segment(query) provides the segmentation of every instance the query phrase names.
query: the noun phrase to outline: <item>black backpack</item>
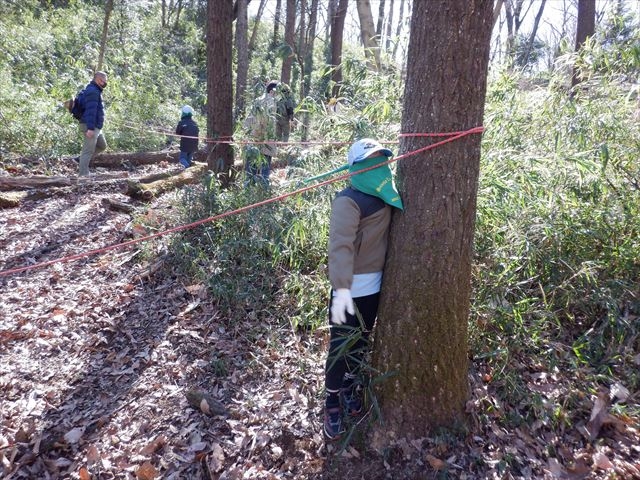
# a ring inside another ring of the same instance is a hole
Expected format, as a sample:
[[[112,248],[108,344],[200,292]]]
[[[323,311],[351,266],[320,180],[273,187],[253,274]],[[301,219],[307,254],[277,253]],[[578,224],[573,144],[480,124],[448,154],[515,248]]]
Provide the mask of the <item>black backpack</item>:
[[[64,105],[76,120],[81,120],[82,116],[84,112],[84,98],[85,90],[83,89],[72,99],[70,99],[64,102]]]

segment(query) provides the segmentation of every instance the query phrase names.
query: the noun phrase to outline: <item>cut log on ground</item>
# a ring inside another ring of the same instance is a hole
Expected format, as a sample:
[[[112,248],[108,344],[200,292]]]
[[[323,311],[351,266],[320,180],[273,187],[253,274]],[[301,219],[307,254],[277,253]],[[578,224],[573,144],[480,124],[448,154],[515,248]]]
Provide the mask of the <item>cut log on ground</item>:
[[[129,153],[125,152],[103,153],[97,155],[91,160],[90,167],[123,168],[127,169],[133,166],[155,164],[165,161],[171,163],[178,163],[179,151],[160,151],[158,152],[145,152]],[[206,158],[206,153],[202,150],[194,154],[194,160],[204,161]]]
[[[198,164],[181,172],[180,174],[176,175],[150,183],[142,183],[130,180],[128,183],[126,194],[134,198],[147,201],[169,191],[185,185],[197,183],[202,175],[207,171],[207,166],[202,164]]]
[[[101,201],[102,205],[112,210],[121,211],[127,213],[132,213],[135,211],[135,207],[133,205],[123,202],[107,198],[103,198]]]
[[[23,190],[27,190],[37,188],[59,187],[72,186],[72,181],[67,177],[33,176],[27,177],[18,177],[0,176],[0,191]]]

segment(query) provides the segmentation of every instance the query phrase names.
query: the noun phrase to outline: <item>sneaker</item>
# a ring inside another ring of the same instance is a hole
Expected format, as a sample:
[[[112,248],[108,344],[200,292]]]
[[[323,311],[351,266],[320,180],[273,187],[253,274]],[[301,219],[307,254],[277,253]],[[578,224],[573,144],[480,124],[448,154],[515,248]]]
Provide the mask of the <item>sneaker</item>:
[[[341,390],[341,398],[342,404],[347,414],[351,416],[355,416],[359,415],[362,411],[362,391],[360,386],[354,386],[349,388]]]
[[[325,408],[324,423],[324,433],[326,438],[330,440],[338,440],[344,431],[342,420],[342,415],[341,410],[338,406],[333,408]]]

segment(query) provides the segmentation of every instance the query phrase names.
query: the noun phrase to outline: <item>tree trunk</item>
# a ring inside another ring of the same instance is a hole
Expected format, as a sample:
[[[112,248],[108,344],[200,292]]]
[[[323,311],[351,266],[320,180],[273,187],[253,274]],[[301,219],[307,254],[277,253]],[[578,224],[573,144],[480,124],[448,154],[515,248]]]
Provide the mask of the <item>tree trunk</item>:
[[[400,0],[399,15],[397,24],[396,35],[395,33],[396,40],[393,47],[392,57],[395,58],[396,56],[398,46],[400,42],[399,41],[401,34],[404,21],[404,10],[405,0]]]
[[[99,56],[97,64],[96,71],[101,71],[102,69],[106,47],[108,32],[109,19],[113,8],[113,0],[107,0],[105,4],[105,15],[103,25],[101,40],[99,51]]]
[[[398,164],[400,190],[405,208],[403,213],[396,212],[392,220],[373,358],[373,368],[395,374],[378,384],[377,395],[384,423],[374,431],[374,445],[379,448],[395,437],[423,438],[429,436],[437,426],[454,426],[464,418],[465,403],[468,397],[467,324],[470,307],[472,244],[474,234],[481,137],[475,133],[432,150],[414,155]],[[431,0],[427,2],[415,2],[411,23],[401,132],[447,132],[465,130],[482,124],[491,33],[493,0]],[[409,152],[428,145],[422,137],[409,137],[401,142],[400,152]]]
[[[248,45],[249,55],[249,62],[252,54],[255,48],[255,42],[257,37],[258,29],[263,12],[266,4],[266,0],[261,0],[255,19],[253,28],[250,40]]]
[[[389,51],[391,47],[392,35],[392,27],[394,15],[394,0],[390,0],[389,14],[387,23],[386,34],[386,38],[385,51]]]
[[[579,0],[578,7],[578,14],[575,47],[575,51],[578,52],[589,36],[593,36],[595,30],[596,0]],[[571,84],[572,88],[579,84],[581,80],[579,76],[579,71],[574,65],[572,76],[572,80]]]
[[[232,30],[233,0],[208,0],[207,5],[207,104],[208,108],[207,131],[208,138],[215,140],[232,138],[233,132],[232,42]],[[218,174],[223,186],[228,186],[230,179],[230,170],[233,164],[233,150],[231,145],[224,143],[212,144],[207,160],[209,169]]]
[[[236,119],[244,117],[245,103],[245,94],[248,72],[249,53],[247,35],[248,29],[247,6],[247,0],[236,0],[237,11],[235,39],[236,39],[237,65],[235,99],[235,107],[234,124]]]
[[[537,33],[538,26],[545,6],[546,0],[541,0],[539,9],[538,13],[535,18],[533,27],[527,43],[525,52],[523,56],[522,66],[525,67],[528,65],[530,54],[534,44]]]
[[[376,34],[379,42],[382,44],[383,26],[384,20],[385,4],[385,0],[380,0],[378,11],[378,17],[376,25]]]
[[[301,97],[303,99],[310,95],[311,89],[311,77],[313,70],[313,54],[315,39],[317,23],[318,6],[319,0],[311,0],[311,7],[309,25],[305,47],[304,70],[303,85]],[[303,122],[301,140],[303,142],[308,140],[308,131],[310,123],[310,114],[308,110],[303,115]]]
[[[370,2],[369,0],[357,0],[356,4],[360,22],[361,40],[365,51],[365,55],[369,62],[370,68],[379,72],[380,66],[380,52],[375,32]]]
[[[290,84],[291,80],[291,69],[294,56],[296,9],[296,0],[286,0],[286,20],[285,25],[284,40],[288,50],[286,55],[282,62],[281,75],[280,80],[285,83]]]
[[[273,28],[273,32],[271,42],[270,51],[273,51],[277,47],[280,42],[280,36],[279,31],[281,24],[281,0],[276,0],[274,17]]]
[[[340,0],[331,19],[331,60],[330,64],[333,68],[331,77],[333,84],[332,93],[333,97],[339,97],[342,80],[341,61],[342,63],[342,51],[344,24],[348,6],[348,0]]]

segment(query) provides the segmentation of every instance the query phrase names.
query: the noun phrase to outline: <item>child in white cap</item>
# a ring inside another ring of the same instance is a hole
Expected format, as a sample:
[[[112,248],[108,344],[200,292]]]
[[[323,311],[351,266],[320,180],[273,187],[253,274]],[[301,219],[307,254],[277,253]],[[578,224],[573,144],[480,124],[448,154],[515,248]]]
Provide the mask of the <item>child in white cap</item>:
[[[328,440],[338,439],[344,431],[343,414],[355,416],[362,412],[362,388],[356,380],[365,354],[368,349],[368,338],[376,320],[392,207],[402,210],[403,205],[394,183],[391,170],[387,162],[393,153],[373,139],[363,139],[353,143],[348,152],[349,172],[365,171],[350,177],[351,185],[337,194],[332,204],[329,240],[329,277],[332,289],[330,304],[330,345],[326,363],[324,433]]]

